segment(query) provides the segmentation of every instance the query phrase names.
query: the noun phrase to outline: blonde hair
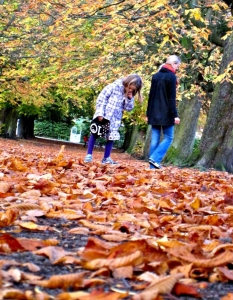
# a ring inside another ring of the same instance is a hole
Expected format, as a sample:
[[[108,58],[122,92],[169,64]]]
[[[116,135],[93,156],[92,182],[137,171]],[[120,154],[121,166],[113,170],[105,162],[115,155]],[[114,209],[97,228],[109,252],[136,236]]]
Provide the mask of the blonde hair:
[[[128,87],[132,84],[133,86],[134,84],[136,88],[136,92],[135,95],[138,94],[138,99],[141,104],[143,102],[143,98],[141,93],[142,85],[143,85],[141,77],[137,74],[131,74],[129,75],[123,79],[123,83],[124,87]]]

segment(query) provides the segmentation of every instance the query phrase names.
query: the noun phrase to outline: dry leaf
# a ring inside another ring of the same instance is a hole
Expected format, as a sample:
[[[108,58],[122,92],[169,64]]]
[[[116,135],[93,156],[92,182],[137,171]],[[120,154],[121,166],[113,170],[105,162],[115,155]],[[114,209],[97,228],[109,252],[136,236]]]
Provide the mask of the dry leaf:
[[[17,289],[12,289],[14,288],[10,289],[4,288],[0,290],[0,299],[6,299],[23,300],[27,300],[26,296],[25,296],[24,292],[21,291]]]
[[[95,259],[89,262],[84,263],[83,267],[89,269],[93,270],[105,267],[107,267],[110,269],[114,269],[119,268],[125,266],[133,265],[137,265],[141,263],[142,261],[142,254],[140,251],[136,251],[135,253],[125,256],[113,259]]]
[[[46,256],[50,258],[51,263],[53,263],[59,259],[71,253],[67,252],[61,247],[51,246],[47,246],[49,247],[45,247],[37,251],[34,251],[34,254]]]
[[[24,248],[15,238],[10,235],[6,233],[0,235],[0,252],[7,253],[15,252],[19,251],[23,251],[24,249]]]
[[[201,296],[199,292],[198,293],[198,288],[192,285],[189,285],[178,282],[179,283],[176,283],[172,291],[172,293],[178,296],[185,295],[189,295],[189,296],[197,298],[201,298]]]
[[[0,181],[0,193],[6,193],[10,190],[11,186],[9,183],[2,181]]]
[[[134,300],[150,300],[156,299],[156,297],[160,294],[166,294],[171,292],[174,286],[178,281],[180,279],[184,276],[180,274],[175,274],[177,275],[172,275],[159,278],[152,282],[151,283],[142,293],[138,294],[133,297]]]
[[[117,268],[113,270],[113,277],[116,278],[132,278],[133,274],[133,267],[131,266],[127,266],[125,267]]]
[[[74,288],[78,288],[83,286],[83,278],[85,274],[85,272],[81,272],[83,273],[70,274],[60,275],[56,275],[52,276],[47,280],[40,280],[32,281],[31,284],[37,285],[46,288],[52,288],[52,289],[56,288],[60,288],[65,289],[73,287]]]

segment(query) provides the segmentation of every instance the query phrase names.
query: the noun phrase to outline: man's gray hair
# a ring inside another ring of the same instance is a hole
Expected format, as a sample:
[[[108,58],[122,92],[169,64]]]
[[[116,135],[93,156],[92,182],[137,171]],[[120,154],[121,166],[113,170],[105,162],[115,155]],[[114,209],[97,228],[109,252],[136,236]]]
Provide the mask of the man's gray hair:
[[[168,57],[166,61],[167,64],[170,64],[175,63],[180,64],[181,63],[181,59],[176,55],[172,55]]]

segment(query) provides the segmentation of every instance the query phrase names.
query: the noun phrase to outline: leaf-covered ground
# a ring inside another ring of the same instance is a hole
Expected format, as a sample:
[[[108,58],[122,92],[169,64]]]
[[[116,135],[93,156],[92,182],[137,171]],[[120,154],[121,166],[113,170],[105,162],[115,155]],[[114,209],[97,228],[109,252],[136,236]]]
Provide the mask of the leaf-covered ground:
[[[113,152],[112,159],[119,161],[118,165],[110,166],[100,164],[103,150],[98,148],[94,153],[95,163],[83,164],[83,158],[87,149],[80,147],[46,143],[38,140],[28,141],[15,141],[0,139],[0,231],[0,299],[55,300],[102,300],[132,299],[137,300],[170,299],[233,299],[233,242],[233,175],[216,171],[202,172],[192,169],[181,169],[169,166],[159,170],[149,170],[147,162],[135,160],[125,153]]]

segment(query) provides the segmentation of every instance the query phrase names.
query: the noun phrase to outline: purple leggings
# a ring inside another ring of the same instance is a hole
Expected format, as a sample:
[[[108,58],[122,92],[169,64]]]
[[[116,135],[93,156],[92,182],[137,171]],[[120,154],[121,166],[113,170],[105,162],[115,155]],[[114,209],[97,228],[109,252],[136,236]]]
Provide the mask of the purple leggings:
[[[87,154],[93,155],[92,154],[97,137],[92,134],[90,137],[89,142],[88,140],[88,145]],[[104,156],[104,158],[106,158],[110,157],[111,151],[113,146],[113,142],[115,141],[112,140],[107,140],[105,147]]]

